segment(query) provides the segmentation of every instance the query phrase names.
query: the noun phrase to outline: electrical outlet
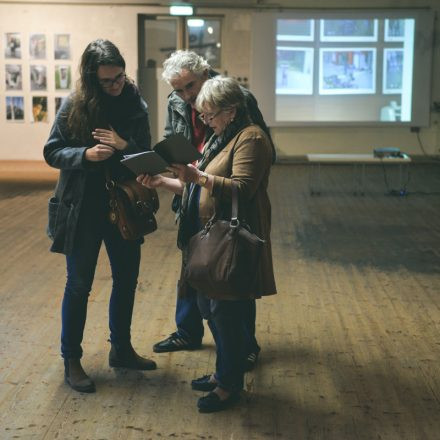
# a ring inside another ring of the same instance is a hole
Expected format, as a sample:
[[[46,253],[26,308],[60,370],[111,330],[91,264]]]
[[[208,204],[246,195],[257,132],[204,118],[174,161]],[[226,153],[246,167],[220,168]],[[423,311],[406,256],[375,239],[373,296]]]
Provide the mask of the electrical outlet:
[[[410,127],[410,132],[415,133],[419,133],[420,129],[420,127]]]

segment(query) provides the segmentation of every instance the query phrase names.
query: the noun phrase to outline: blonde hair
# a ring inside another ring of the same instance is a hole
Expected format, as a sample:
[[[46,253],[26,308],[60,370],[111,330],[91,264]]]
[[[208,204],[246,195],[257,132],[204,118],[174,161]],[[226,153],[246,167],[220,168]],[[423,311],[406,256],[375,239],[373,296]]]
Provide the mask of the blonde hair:
[[[245,98],[238,82],[233,78],[221,76],[217,76],[204,82],[196,100],[195,107],[201,113],[205,107],[222,109],[223,110],[233,108],[240,110],[245,109]]]

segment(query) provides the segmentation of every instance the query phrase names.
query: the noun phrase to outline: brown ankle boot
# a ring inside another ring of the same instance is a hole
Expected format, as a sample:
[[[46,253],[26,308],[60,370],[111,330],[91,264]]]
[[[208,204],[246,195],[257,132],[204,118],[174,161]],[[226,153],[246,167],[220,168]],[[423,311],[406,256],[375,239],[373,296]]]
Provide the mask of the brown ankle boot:
[[[65,380],[68,385],[73,389],[79,392],[92,393],[96,391],[95,385],[93,381],[89,378],[81,366],[80,359],[64,359],[65,371]]]
[[[156,363],[152,360],[139,356],[135,351],[131,345],[120,347],[112,343],[111,349],[109,355],[109,366],[116,368],[123,368],[139,370],[154,370],[157,368]]]

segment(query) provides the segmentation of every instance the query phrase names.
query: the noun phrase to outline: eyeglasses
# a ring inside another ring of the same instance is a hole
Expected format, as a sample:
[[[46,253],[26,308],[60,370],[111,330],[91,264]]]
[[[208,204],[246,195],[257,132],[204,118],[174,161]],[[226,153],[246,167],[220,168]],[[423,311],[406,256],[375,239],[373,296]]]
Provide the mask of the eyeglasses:
[[[126,77],[126,73],[124,72],[119,73],[114,79],[107,79],[109,78],[101,79],[98,78],[98,80],[99,84],[104,88],[110,88],[115,84],[119,84],[123,81],[124,81]]]
[[[216,112],[213,114],[206,114],[202,113],[198,115],[199,119],[205,124],[207,125],[208,124],[223,111],[223,109]]]

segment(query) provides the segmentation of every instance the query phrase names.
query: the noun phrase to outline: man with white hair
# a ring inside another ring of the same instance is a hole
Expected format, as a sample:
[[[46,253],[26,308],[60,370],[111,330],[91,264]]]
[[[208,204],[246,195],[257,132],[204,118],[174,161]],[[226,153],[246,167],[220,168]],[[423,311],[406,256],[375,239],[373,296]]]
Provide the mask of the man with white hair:
[[[168,98],[167,117],[164,136],[168,137],[174,134],[183,134],[201,153],[205,142],[214,134],[211,128],[203,122],[195,107],[195,102],[203,84],[207,79],[217,75],[204,58],[191,51],[180,50],[175,52],[164,62],[162,77],[172,86],[173,90]],[[155,344],[152,349],[157,353],[183,350],[191,350],[200,348],[204,332],[203,321],[197,303],[197,294],[193,289],[186,287],[185,292],[179,292],[177,300],[175,317],[177,330],[167,338]],[[245,367],[248,372],[255,366],[260,349],[255,338],[255,326],[256,310],[254,301],[252,313],[247,317],[244,332],[246,336],[247,351],[244,355],[246,359]],[[265,123],[255,98],[247,89],[242,88],[252,122],[260,126],[270,137],[269,130]],[[173,201],[173,209],[178,215],[180,204],[180,198],[176,197]],[[275,149],[272,142],[273,154],[273,160],[275,160]]]

